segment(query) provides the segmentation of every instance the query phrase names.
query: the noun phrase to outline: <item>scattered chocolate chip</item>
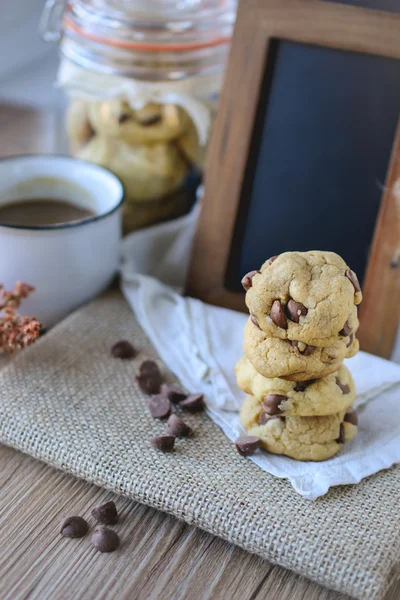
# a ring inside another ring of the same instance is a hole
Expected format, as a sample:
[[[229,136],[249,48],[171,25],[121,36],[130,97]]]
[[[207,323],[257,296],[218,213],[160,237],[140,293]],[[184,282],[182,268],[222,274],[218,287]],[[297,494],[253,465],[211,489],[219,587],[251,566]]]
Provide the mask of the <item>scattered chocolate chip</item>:
[[[250,318],[253,324],[259,329],[261,329],[260,325],[259,324],[257,318],[252,315],[251,314]]]
[[[137,353],[135,349],[130,342],[125,340],[121,340],[112,346],[111,353],[115,358],[126,359],[130,359],[135,357]]]
[[[245,291],[248,291],[252,286],[252,278],[253,278],[255,274],[259,273],[261,272],[257,270],[253,270],[248,273],[242,278],[241,283]]]
[[[47,328],[43,327],[40,327],[39,332],[39,337],[41,337],[47,333]]]
[[[172,436],[179,437],[187,437],[192,434],[192,430],[181,418],[172,413],[168,420],[167,425],[167,430]]]
[[[119,544],[119,538],[118,534],[114,531],[104,526],[98,526],[94,531],[91,538],[92,545],[100,552],[110,552],[114,551],[118,548]]]
[[[158,366],[155,362],[150,360],[145,360],[141,365],[139,374],[136,378],[137,383],[142,391],[147,394],[157,394],[160,392],[162,381],[162,376]]]
[[[306,316],[309,310],[302,304],[292,299],[290,299],[286,305],[286,312],[289,319],[295,323],[299,323],[300,316]]]
[[[180,402],[179,406],[182,408],[191,412],[196,412],[204,410],[205,407],[203,394],[193,394],[188,396],[185,400]]]
[[[358,425],[358,417],[357,412],[353,409],[351,410],[350,410],[345,414],[344,419],[345,422],[348,422],[356,426]]]
[[[291,345],[301,354],[305,356],[309,356],[315,351],[316,347],[314,346],[308,345],[302,342],[295,341],[291,341]]]
[[[270,257],[267,262],[269,265],[273,263],[278,257],[280,255],[275,255],[271,257]]]
[[[356,293],[362,291],[359,283],[358,278],[355,272],[350,269],[347,269],[345,273],[345,276],[350,280],[354,287]]]
[[[161,385],[161,394],[166,395],[172,403],[177,404],[184,400],[188,397],[188,393],[185,392],[178,387],[166,384]]]
[[[346,345],[347,348],[351,346],[353,344],[354,338],[354,333],[351,333],[349,337],[349,340],[347,344]]]
[[[79,516],[68,516],[62,521],[60,528],[60,532],[64,537],[71,538],[80,538],[87,534],[89,528],[88,524],[86,520]]]
[[[260,439],[254,436],[242,436],[235,441],[235,445],[237,450],[240,455],[245,456],[249,456],[253,454],[260,446]]]
[[[269,415],[277,415],[282,413],[282,410],[278,407],[281,403],[287,400],[287,396],[282,395],[278,394],[269,394],[264,397],[262,405],[263,411]]]
[[[347,320],[342,329],[339,333],[339,335],[346,337],[350,336],[350,335],[352,332],[351,327],[350,329],[349,325]]]
[[[122,124],[131,118],[131,115],[127,113],[121,113],[118,119],[118,123],[121,124]]]
[[[162,394],[157,394],[150,399],[148,404],[150,412],[152,417],[161,419],[165,418],[169,416],[171,412],[171,404],[168,398]]]
[[[171,435],[166,435],[164,436],[154,436],[149,438],[150,443],[153,448],[165,452],[172,451],[174,447],[175,440],[175,436]]]
[[[288,327],[286,318],[280,300],[275,300],[272,304],[270,314],[272,321],[279,327],[285,329]]]
[[[109,501],[94,508],[91,512],[94,519],[98,522],[105,525],[115,525],[118,521],[118,515],[116,506],[113,501]]]
[[[294,391],[298,392],[302,392],[310,385],[315,382],[315,378],[310,380],[296,382],[295,386],[294,387]]]
[[[350,393],[350,389],[349,385],[341,383],[338,377],[336,377],[336,383],[339,387],[344,395]]]
[[[345,441],[345,433],[343,424],[341,422],[340,427],[339,436],[336,441],[338,442],[336,443],[343,444]]]
[[[146,360],[140,365],[139,370],[140,374],[148,375],[159,374],[161,375],[160,370],[156,362],[152,360]]]

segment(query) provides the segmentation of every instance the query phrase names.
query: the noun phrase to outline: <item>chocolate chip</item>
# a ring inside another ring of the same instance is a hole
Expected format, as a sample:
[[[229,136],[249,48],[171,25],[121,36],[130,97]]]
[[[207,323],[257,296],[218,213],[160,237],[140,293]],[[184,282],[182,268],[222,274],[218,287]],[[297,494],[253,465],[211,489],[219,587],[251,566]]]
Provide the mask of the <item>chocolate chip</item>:
[[[346,337],[350,336],[350,335],[352,332],[351,327],[350,329],[349,325],[347,320],[342,329],[339,333],[339,335]]]
[[[245,291],[248,291],[252,286],[252,278],[253,278],[255,274],[260,273],[260,271],[254,270],[248,273],[242,278],[241,282],[243,287]]]
[[[237,450],[240,455],[245,456],[249,456],[253,454],[260,446],[260,438],[253,436],[242,436],[235,441],[235,445]]]
[[[345,441],[345,433],[343,424],[341,422],[340,427],[339,436],[336,441],[338,442],[336,443],[343,444]]]
[[[125,340],[121,340],[112,346],[111,353],[115,358],[126,359],[130,359],[135,357],[137,353],[135,349],[130,342]]]
[[[193,394],[188,396],[185,400],[180,402],[179,406],[182,408],[191,412],[196,412],[204,410],[205,407],[203,394]]]
[[[286,305],[286,312],[289,319],[295,323],[299,323],[300,316],[306,316],[309,310],[302,304],[292,299],[290,299]]]
[[[259,329],[261,329],[260,325],[259,324],[257,318],[252,315],[251,314],[250,318],[253,324]]]
[[[267,262],[269,265],[273,263],[278,257],[280,255],[275,255],[271,257],[270,257]]]
[[[80,538],[87,534],[89,528],[88,524],[86,520],[79,516],[68,516],[62,521],[60,528],[60,532],[64,537],[71,538]]]
[[[298,392],[302,392],[310,385],[315,382],[315,378],[310,380],[296,382],[295,386],[294,387],[294,391]]]
[[[160,392],[162,381],[162,376],[158,366],[155,362],[150,360],[146,360],[141,364],[140,368],[140,372],[136,379],[139,386],[142,391],[147,394],[157,394]]]
[[[345,276],[350,280],[354,287],[355,291],[356,292],[360,292],[361,288],[359,283],[358,278],[355,272],[348,268],[345,273]]]
[[[278,407],[281,403],[287,400],[287,396],[282,395],[278,394],[269,394],[264,397],[262,405],[263,411],[269,415],[277,415],[282,413],[282,410]]]
[[[347,412],[344,417],[344,421],[347,422],[351,423],[352,425],[357,426],[358,424],[358,417],[357,413],[354,409]]]
[[[167,397],[172,403],[177,404],[184,400],[188,397],[188,393],[185,392],[178,387],[166,384],[161,385],[161,393]]]
[[[286,318],[280,300],[275,300],[271,307],[270,316],[273,322],[279,327],[285,329],[288,327]]]
[[[154,436],[149,438],[150,443],[153,448],[165,452],[172,451],[174,447],[175,440],[175,436],[171,435],[166,435],[164,436]]]
[[[309,356],[315,351],[316,347],[314,346],[308,345],[302,342],[294,341],[290,341],[291,345],[301,354],[305,356]]]
[[[354,338],[354,333],[351,333],[349,337],[349,340],[347,344],[346,345],[347,348],[351,346],[353,344]]]
[[[168,398],[162,394],[157,394],[150,399],[148,404],[150,412],[152,417],[161,419],[165,418],[169,416],[171,412],[171,404]]]
[[[349,385],[341,383],[338,377],[336,377],[336,383],[339,387],[344,395],[350,393],[350,389]]]
[[[156,362],[152,360],[146,360],[140,365],[139,370],[140,374],[148,375],[159,374],[161,375],[160,370]]]
[[[140,119],[136,114],[135,120],[143,126],[149,126],[154,125],[160,122],[161,122],[162,118],[160,114],[156,115],[140,116]]]
[[[127,113],[121,113],[118,119],[118,123],[121,124],[122,124],[131,118],[131,115]]]
[[[118,515],[115,503],[113,501],[109,501],[105,503],[94,508],[91,512],[92,516],[98,522],[107,525],[115,525],[118,521]]]
[[[187,437],[192,434],[192,430],[181,418],[172,413],[168,420],[167,425],[167,432],[176,437]]]
[[[94,531],[91,538],[92,545],[100,552],[110,552],[114,551],[118,548],[119,544],[119,538],[118,534],[114,531],[104,526],[98,526]]]
[[[263,410],[262,410],[259,415],[258,418],[258,423],[259,425],[263,425],[269,421],[275,419],[279,418],[280,419],[284,417],[276,416],[277,415],[273,416],[269,415]]]

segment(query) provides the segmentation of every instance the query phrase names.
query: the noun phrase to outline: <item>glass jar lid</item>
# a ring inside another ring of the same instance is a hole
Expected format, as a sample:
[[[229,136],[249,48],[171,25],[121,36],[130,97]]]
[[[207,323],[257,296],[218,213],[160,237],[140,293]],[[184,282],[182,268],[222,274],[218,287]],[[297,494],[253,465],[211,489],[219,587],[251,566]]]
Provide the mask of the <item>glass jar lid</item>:
[[[81,66],[99,71],[146,79],[175,79],[221,71],[226,61],[234,23],[236,18],[237,0],[73,0],[68,3],[62,16],[60,31],[62,54]],[[48,4],[59,8],[60,0],[48,0]],[[44,24],[48,39],[55,36]]]

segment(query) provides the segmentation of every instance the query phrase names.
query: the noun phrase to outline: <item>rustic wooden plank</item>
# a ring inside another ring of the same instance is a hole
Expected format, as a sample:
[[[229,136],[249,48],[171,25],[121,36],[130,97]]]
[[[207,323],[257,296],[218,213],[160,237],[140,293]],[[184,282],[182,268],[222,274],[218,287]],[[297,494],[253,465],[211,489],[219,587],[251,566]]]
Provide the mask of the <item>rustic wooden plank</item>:
[[[95,600],[109,598],[146,600],[160,598],[177,600],[198,599],[243,600],[259,598],[286,600],[335,600],[338,594],[271,564],[224,541],[158,511],[85,483],[2,445],[0,449],[0,535],[2,542],[0,550],[0,579],[2,583],[1,597],[9,600],[60,598]],[[60,521],[68,514],[78,514],[88,517],[92,528],[94,524],[89,512],[94,505],[112,498],[116,501],[122,520],[115,528],[121,537],[121,547],[117,552],[107,555],[96,552],[90,545],[90,535],[80,540],[69,540],[61,537],[58,530]]]

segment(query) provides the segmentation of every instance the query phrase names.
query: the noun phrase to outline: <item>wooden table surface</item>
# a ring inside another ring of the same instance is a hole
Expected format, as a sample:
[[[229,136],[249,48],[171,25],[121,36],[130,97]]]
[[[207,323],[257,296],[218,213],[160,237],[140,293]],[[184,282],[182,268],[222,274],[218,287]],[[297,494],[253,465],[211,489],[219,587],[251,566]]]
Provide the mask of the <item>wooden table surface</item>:
[[[244,551],[224,541],[158,511],[85,483],[7,447],[0,446],[0,600],[36,599],[41,600],[99,600],[106,599],[153,600],[204,600],[208,599],[237,600],[263,599],[274,600],[331,600],[347,598]],[[90,546],[90,536],[77,540],[64,539],[59,533],[59,522],[70,513],[89,518],[92,507],[110,499],[114,500],[122,517],[116,527],[121,539],[120,549],[112,554],[100,554]],[[20,118],[17,109],[0,107],[0,137],[2,154],[37,151],[45,115],[29,116],[29,111],[22,108]],[[396,586],[388,595],[387,600],[400,599],[400,587]]]

